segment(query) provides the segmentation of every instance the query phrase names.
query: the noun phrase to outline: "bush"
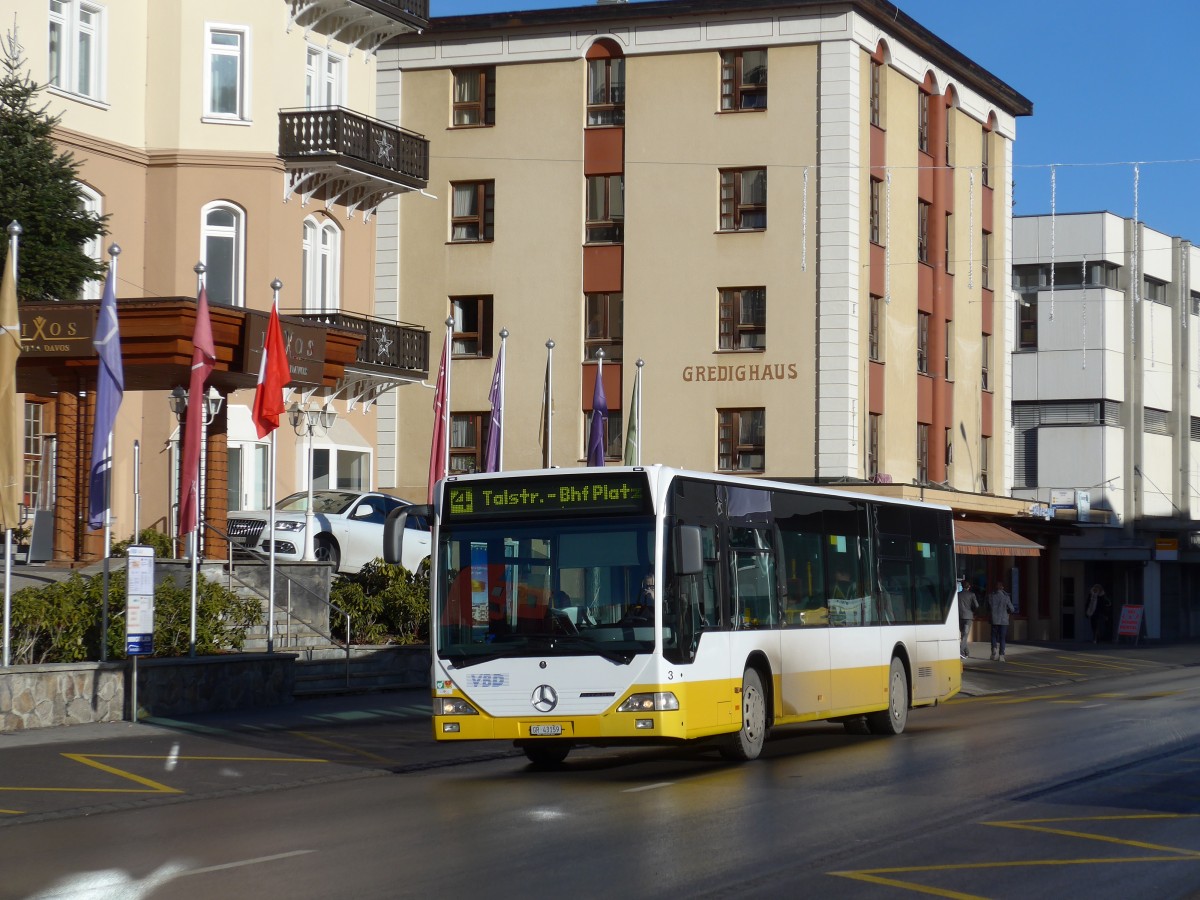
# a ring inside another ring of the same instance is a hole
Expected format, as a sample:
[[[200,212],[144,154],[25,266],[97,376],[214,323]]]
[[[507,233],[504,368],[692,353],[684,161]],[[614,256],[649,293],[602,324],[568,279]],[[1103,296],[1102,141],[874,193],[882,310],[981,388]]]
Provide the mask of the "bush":
[[[113,545],[111,552],[111,557],[124,557],[129,547],[135,544],[149,546],[154,549],[156,558],[173,558],[174,550],[171,538],[167,535],[151,528],[141,529],[136,542],[132,535],[128,538]]]
[[[418,573],[412,573],[398,565],[387,564],[378,558],[364,566],[357,574],[338,576],[331,588],[330,602],[351,615],[351,643],[370,644],[388,643],[409,644],[427,640],[430,615],[428,566],[423,564]],[[334,635],[345,640],[345,619],[335,611],[331,611],[331,630]]]
[[[103,574],[87,578],[75,572],[66,580],[41,587],[25,588],[13,595],[12,620],[12,643],[14,664],[71,662],[99,658],[103,592]],[[243,648],[246,629],[262,620],[262,610],[258,600],[241,598],[218,583],[199,578],[197,594],[197,653],[204,655]],[[190,649],[190,582],[178,587],[172,577],[167,577],[155,589],[154,656],[184,656]],[[110,571],[109,586],[108,658],[125,659],[125,620],[126,574],[123,568]]]

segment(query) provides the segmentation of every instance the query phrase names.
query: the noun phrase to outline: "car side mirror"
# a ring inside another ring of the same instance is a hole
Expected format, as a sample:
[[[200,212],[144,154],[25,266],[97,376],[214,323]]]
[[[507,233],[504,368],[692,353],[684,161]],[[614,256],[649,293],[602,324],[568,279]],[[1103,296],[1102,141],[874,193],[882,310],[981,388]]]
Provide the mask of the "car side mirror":
[[[433,513],[433,505],[405,505],[392,510],[388,515],[384,524],[383,549],[383,559],[389,564],[401,564],[403,542],[408,516],[420,516],[432,521]]]
[[[374,506],[369,503],[363,503],[356,508],[353,514],[352,518],[357,519],[361,519],[368,518],[375,514],[376,510]]]

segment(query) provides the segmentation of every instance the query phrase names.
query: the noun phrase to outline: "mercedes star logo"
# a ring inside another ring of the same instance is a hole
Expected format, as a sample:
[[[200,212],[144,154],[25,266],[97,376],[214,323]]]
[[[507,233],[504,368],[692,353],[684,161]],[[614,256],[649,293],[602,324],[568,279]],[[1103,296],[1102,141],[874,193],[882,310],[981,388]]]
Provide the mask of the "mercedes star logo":
[[[534,689],[531,698],[531,704],[538,711],[544,713],[551,712],[557,705],[558,699],[556,691],[549,685],[543,684]]]

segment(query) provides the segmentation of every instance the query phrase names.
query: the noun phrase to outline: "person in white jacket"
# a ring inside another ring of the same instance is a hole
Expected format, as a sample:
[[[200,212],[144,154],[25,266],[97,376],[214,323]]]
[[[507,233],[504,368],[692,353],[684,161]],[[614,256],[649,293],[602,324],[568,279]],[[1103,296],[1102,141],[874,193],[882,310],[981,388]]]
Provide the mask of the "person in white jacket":
[[[1016,612],[1011,597],[1006,590],[1003,581],[997,581],[994,589],[987,597],[992,625],[991,632],[991,660],[1005,662],[1006,636],[1010,613]]]

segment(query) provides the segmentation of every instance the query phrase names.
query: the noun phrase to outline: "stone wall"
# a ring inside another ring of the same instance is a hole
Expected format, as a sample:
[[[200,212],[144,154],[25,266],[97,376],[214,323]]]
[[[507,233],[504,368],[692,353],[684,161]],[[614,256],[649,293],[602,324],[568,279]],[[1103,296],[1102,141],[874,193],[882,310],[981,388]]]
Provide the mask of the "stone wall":
[[[295,687],[294,654],[274,653],[138,660],[138,716],[175,716],[233,709],[276,706],[291,702]],[[0,668],[0,732],[66,725],[123,721],[131,719],[129,681],[132,665],[126,661],[101,663],[91,662]]]

